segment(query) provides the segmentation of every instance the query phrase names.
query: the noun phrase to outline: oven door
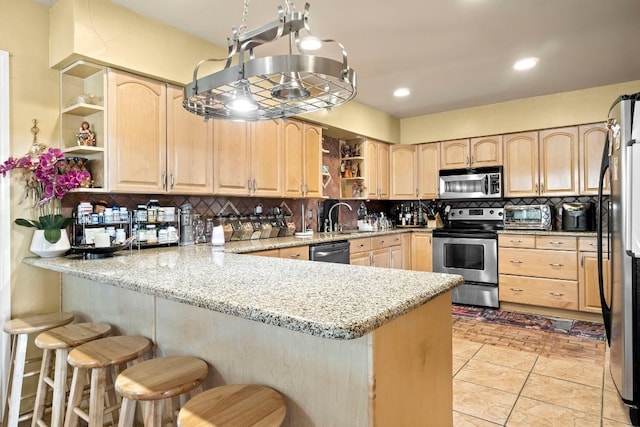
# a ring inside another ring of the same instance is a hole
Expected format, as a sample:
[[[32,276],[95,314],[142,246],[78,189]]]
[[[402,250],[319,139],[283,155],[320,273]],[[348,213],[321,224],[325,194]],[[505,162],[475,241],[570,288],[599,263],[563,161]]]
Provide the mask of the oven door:
[[[498,281],[497,252],[497,239],[494,233],[490,238],[488,233],[467,233],[447,236],[433,236],[433,271],[437,272],[462,275],[466,282],[472,282],[497,285]]]

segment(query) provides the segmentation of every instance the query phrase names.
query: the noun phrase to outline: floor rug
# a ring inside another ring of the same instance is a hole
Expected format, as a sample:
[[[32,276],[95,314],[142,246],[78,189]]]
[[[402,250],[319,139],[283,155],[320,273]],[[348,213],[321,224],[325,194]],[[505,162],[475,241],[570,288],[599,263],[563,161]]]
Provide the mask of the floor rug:
[[[456,305],[452,305],[452,315],[467,319],[497,323],[505,325],[556,333],[585,338],[603,341],[605,340],[605,334],[604,325],[600,323],[540,316],[536,315],[512,312],[487,308]]]

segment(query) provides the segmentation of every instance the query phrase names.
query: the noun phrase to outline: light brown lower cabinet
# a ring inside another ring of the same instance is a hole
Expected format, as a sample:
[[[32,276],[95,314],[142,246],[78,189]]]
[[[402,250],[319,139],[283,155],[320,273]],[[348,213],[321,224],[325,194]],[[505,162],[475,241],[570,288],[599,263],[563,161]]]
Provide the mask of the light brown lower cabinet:
[[[350,264],[355,265],[372,266],[386,268],[403,268],[403,246],[402,248],[403,239],[402,234],[393,234],[371,237],[354,239],[350,240]]]
[[[596,238],[579,238],[579,310],[582,311],[596,313],[601,313],[600,295],[598,277],[597,245]],[[604,267],[604,292],[606,300],[610,302],[610,263],[606,256],[607,249],[605,245],[604,252],[605,254],[603,263]]]
[[[432,237],[431,233],[412,233],[411,240],[411,258],[412,270],[429,272],[433,271],[432,250]]]
[[[544,235],[500,235],[498,240],[499,248],[499,289],[500,301],[555,308],[573,310],[578,310],[578,287],[577,238],[568,236]]]
[[[251,255],[284,258],[302,260],[309,260],[309,245],[302,245],[304,246],[299,246],[276,249],[265,250],[252,252],[249,254]]]

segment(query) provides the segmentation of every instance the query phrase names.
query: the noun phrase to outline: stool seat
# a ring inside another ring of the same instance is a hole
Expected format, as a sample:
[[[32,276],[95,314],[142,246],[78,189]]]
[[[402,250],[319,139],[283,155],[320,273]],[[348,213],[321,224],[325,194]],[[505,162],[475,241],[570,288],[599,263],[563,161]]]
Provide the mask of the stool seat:
[[[68,324],[72,322],[74,318],[74,314],[65,312],[58,312],[54,313],[44,314],[20,318],[10,320],[4,323],[3,328],[4,332],[14,335],[19,334],[29,334],[42,332],[46,330],[54,328]]]
[[[281,425],[286,415],[286,408],[284,400],[280,393],[266,386],[251,384],[234,384],[222,386],[207,390],[188,401],[178,413],[178,427],[277,427]]]
[[[111,331],[111,325],[104,323],[76,323],[51,329],[38,335],[35,340],[35,345],[42,349],[53,350],[74,347],[86,343],[86,342],[107,336]]]
[[[7,387],[5,393],[5,401],[2,422],[2,426],[17,426],[19,422],[29,419],[33,414],[32,410],[22,414],[21,407],[22,400],[32,396],[23,396],[23,384],[25,378],[39,373],[40,370],[25,370],[26,366],[39,362],[41,358],[26,358],[29,334],[38,333],[71,323],[74,319],[74,314],[65,312],[55,312],[57,313],[42,314],[12,319],[3,324],[3,331],[12,336],[11,349]]]
[[[145,337],[137,336],[115,336],[91,341],[75,348],[70,352],[68,358],[69,364],[77,368],[88,369],[101,368],[115,365],[119,365],[136,359],[144,355],[151,347],[151,341]]]
[[[168,398],[182,394],[193,389],[202,383],[208,374],[208,365],[202,360],[194,357],[182,356],[168,356],[142,362],[127,369],[118,376],[116,382],[116,389],[123,397],[134,400],[155,400]]]
[[[67,361],[68,353],[72,348],[92,340],[102,338],[110,334],[112,328],[110,324],[100,323],[76,323],[59,327],[43,332],[36,337],[35,342],[36,346],[44,350],[33,413],[32,427],[42,426],[46,425],[44,421],[47,391],[47,386],[53,390],[53,395],[51,403],[51,414],[50,427],[61,427],[64,421],[65,399],[68,387],[67,380]]]

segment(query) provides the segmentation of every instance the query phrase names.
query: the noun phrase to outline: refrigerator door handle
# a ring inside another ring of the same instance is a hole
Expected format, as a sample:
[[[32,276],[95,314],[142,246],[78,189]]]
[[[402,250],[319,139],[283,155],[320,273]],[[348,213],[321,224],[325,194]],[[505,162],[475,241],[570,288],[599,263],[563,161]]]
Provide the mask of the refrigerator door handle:
[[[606,136],[599,177],[597,204],[597,257],[599,292],[603,318],[608,345],[611,345],[611,306],[607,304],[604,291],[603,245],[603,193],[604,179],[609,168],[609,146],[610,142],[609,137],[610,131],[608,131]],[[608,226],[610,226],[610,209],[606,210],[609,216]],[[606,240],[610,240],[608,235]],[[611,248],[609,241],[609,248]]]

